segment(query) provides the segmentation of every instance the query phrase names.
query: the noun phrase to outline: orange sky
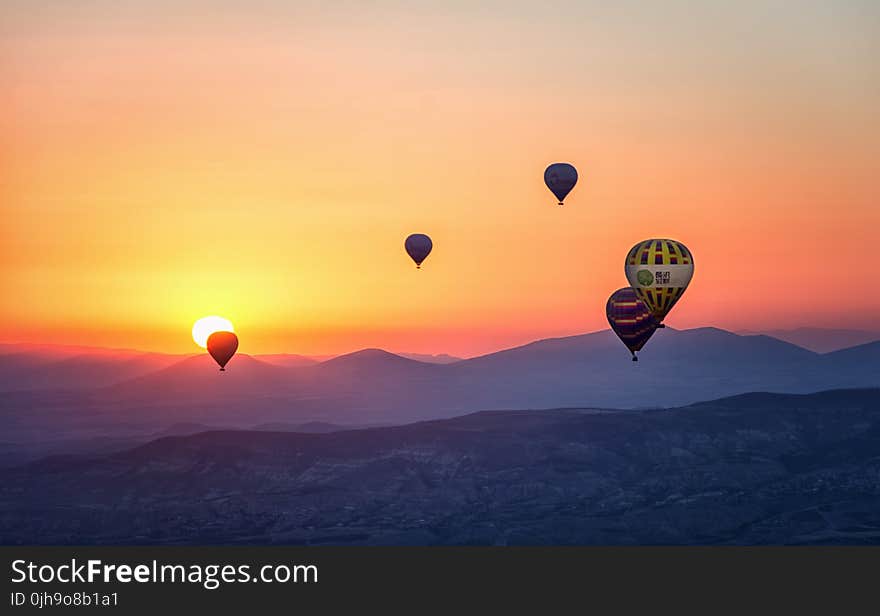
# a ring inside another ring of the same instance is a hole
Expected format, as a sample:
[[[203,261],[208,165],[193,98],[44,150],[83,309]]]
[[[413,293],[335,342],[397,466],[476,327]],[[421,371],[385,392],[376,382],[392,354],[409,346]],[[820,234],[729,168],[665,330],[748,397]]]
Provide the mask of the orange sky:
[[[695,280],[667,320],[672,327],[781,328],[807,325],[877,328],[880,287],[872,283],[880,216],[877,163],[880,153],[880,8],[869,2],[805,2],[791,15],[786,3],[623,3],[488,3],[476,9],[469,3],[360,3],[190,2],[95,1],[46,7],[13,0],[0,8],[0,340],[86,344],[180,352],[195,350],[188,329],[197,317],[217,313],[234,321],[245,352],[339,353],[362,347],[470,355],[539,338],[605,328],[605,298],[624,283],[623,258],[633,243],[652,236],[681,239],[696,256]],[[561,209],[542,183],[543,168],[557,159],[576,164],[582,179]],[[428,232],[436,244],[422,271],[416,271],[401,247],[409,232]]]

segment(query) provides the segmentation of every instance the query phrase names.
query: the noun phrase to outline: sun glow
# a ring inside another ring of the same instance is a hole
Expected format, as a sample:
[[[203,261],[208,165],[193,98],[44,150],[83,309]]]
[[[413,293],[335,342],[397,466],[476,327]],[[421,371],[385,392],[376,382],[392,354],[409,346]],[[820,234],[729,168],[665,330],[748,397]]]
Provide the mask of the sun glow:
[[[234,332],[232,323],[228,320],[219,316],[206,316],[196,321],[193,326],[192,331],[192,335],[195,342],[199,347],[206,348],[208,338],[213,332],[222,331]]]

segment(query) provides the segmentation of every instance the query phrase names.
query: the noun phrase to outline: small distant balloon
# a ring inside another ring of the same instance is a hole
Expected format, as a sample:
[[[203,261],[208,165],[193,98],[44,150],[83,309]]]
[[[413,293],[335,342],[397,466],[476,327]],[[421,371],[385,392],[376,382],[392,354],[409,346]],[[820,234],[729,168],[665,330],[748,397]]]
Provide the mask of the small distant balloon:
[[[405,249],[408,254],[416,264],[417,268],[420,269],[420,265],[430,253],[433,247],[432,240],[426,234],[412,234],[405,239]]]
[[[611,328],[632,353],[632,361],[638,361],[636,354],[657,330],[659,323],[652,314],[650,310],[631,287],[624,287],[614,292],[609,298],[606,305],[606,315]]]
[[[218,331],[211,334],[207,340],[207,350],[220,367],[220,371],[225,371],[225,366],[234,355],[238,347],[239,342],[235,333],[226,331]]]
[[[544,180],[546,185],[558,200],[558,205],[562,205],[565,198],[575,186],[578,180],[578,173],[574,166],[568,163],[553,163],[547,167],[544,173]]]
[[[679,241],[668,239],[650,239],[637,243],[628,253],[625,264],[626,277],[630,285],[660,323],[683,295],[693,275],[694,267],[694,259],[688,248]]]

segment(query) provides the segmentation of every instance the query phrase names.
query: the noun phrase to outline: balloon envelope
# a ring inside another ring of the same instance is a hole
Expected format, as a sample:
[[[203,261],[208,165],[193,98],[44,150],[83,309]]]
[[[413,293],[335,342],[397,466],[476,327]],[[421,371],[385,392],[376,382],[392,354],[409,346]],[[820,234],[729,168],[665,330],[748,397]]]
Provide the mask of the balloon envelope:
[[[412,234],[405,239],[405,247],[406,251],[416,264],[418,268],[431,251],[433,246],[432,241],[427,235],[421,234]]]
[[[578,177],[578,173],[574,166],[568,163],[553,163],[547,167],[544,173],[544,179],[545,183],[550,190],[556,197],[561,206],[565,198],[577,183]]]
[[[218,364],[221,371],[225,371],[225,366],[235,353],[238,347],[238,338],[233,332],[219,331],[211,334],[207,340],[207,349],[209,353]]]
[[[633,288],[625,287],[614,292],[609,298],[606,305],[606,315],[611,328],[632,353],[635,361],[635,352],[640,350],[657,329],[659,323],[654,317],[648,307],[641,301]]]
[[[628,253],[625,265],[626,276],[629,283],[660,323],[683,294],[692,278],[694,267],[693,257],[689,249],[680,242],[668,239],[650,239],[637,243]]]

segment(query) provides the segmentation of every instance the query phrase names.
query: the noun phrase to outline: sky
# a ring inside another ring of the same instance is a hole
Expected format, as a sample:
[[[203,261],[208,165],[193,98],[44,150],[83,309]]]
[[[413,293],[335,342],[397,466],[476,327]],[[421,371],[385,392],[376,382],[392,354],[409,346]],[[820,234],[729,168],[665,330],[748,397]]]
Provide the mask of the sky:
[[[82,344],[174,352],[196,351],[189,329],[196,318],[215,313],[234,322],[243,352],[329,354],[375,346],[398,351],[474,355],[546,337],[605,329],[606,298],[625,283],[624,258],[631,245],[654,236],[685,242],[695,256],[695,278],[667,319],[669,326],[760,330],[813,326],[877,329],[880,312],[880,285],[873,284],[880,226],[880,3],[862,1],[747,2],[509,2],[81,1],[55,3],[3,0],[0,14],[0,341]],[[561,208],[543,184],[543,169],[552,161],[572,162],[581,179]],[[404,238],[415,231],[431,235],[435,249],[418,272],[403,251]]]

